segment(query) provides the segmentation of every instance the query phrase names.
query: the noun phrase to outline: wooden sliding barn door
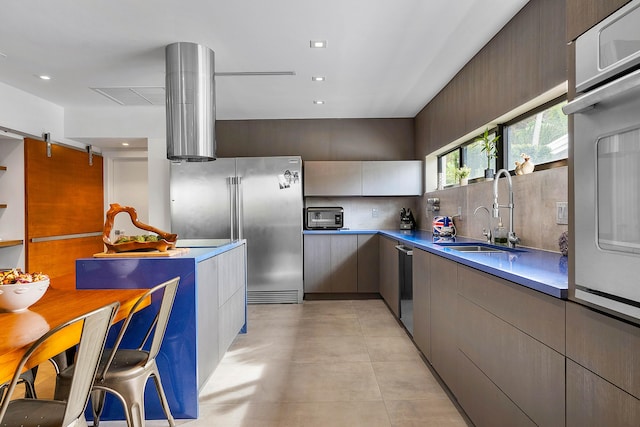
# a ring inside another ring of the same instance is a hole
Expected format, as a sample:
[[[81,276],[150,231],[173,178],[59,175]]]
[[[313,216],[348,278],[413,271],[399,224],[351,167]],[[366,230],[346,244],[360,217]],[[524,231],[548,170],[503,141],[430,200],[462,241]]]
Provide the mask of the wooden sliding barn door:
[[[77,258],[88,257],[103,251],[102,234],[104,220],[103,203],[103,157],[93,154],[92,165],[89,164],[89,153],[51,143],[51,156],[47,156],[47,142],[25,138],[26,234],[26,271],[42,271],[51,277],[51,286],[55,288],[71,289],[75,288],[75,262]]]

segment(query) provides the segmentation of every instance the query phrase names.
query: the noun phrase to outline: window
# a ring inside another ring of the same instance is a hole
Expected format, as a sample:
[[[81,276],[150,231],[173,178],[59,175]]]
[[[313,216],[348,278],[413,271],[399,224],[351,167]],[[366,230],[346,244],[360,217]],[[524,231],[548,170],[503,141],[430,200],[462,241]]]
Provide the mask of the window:
[[[482,150],[483,144],[474,138],[473,142],[467,144],[462,146],[463,158],[463,164],[467,166],[471,169],[471,173],[468,179],[480,178],[484,178],[484,170],[488,168],[491,169],[496,170],[496,159],[493,158],[488,161],[486,153]],[[495,131],[488,134],[490,139],[495,136]]]
[[[468,179],[472,180],[478,178],[484,178],[484,172],[488,165],[490,169],[496,169],[496,159],[492,158],[488,164],[486,153],[482,150],[483,144],[474,138],[473,139],[440,157],[439,170],[442,174],[442,187],[458,184],[458,180],[455,175],[456,169],[462,166],[466,166],[472,169]],[[491,139],[495,136],[496,130],[488,134]]]
[[[507,124],[505,129],[507,161],[508,169],[513,171],[516,161],[523,162],[523,155],[529,156],[534,164],[538,165],[568,158],[568,128],[567,117],[560,108],[567,103],[554,101],[553,105],[546,105],[534,113]]]
[[[513,171],[517,162],[522,163],[526,154],[535,165],[537,171],[542,164],[547,164],[543,168],[554,167],[548,164],[566,159],[568,155],[568,124],[567,117],[562,111],[562,107],[566,104],[566,100],[556,99],[544,105],[490,131],[489,137],[493,138],[497,134],[502,136],[498,143],[497,159],[493,158],[488,163],[486,154],[482,149],[483,143],[476,140],[480,135],[439,157],[438,170],[441,177],[440,188],[458,184],[455,173],[459,167],[466,166],[471,169],[470,180],[484,178],[484,170],[488,168],[497,171],[504,163],[504,168]]]
[[[460,166],[460,149],[458,148],[440,157],[439,170],[441,174],[442,178],[441,186],[444,187],[453,185],[458,183],[456,177],[455,172]]]

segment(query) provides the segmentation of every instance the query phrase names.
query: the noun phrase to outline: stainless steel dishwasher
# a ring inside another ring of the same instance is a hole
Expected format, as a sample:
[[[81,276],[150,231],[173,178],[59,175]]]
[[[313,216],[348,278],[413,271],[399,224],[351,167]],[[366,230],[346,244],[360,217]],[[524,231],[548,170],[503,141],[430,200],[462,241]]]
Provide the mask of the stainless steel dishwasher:
[[[399,256],[399,273],[400,319],[403,324],[409,333],[413,336],[413,302],[412,279],[412,262],[413,248],[402,244],[396,246]]]

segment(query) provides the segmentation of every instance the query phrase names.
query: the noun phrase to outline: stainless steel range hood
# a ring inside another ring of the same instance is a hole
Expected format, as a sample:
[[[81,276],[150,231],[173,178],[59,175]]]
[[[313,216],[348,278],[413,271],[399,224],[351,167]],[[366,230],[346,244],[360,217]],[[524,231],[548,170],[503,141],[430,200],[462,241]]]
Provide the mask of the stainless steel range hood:
[[[168,45],[165,50],[166,58],[166,102],[167,158],[176,161],[210,161],[216,159],[215,122],[215,79],[214,52],[205,46],[187,42],[180,42]]]

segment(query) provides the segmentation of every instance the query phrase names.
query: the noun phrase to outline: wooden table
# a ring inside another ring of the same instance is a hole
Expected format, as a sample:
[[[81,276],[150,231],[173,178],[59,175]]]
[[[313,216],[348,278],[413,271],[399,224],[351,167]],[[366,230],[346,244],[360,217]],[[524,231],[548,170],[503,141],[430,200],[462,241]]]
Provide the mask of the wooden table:
[[[32,343],[53,327],[87,312],[116,301],[120,302],[120,306],[113,323],[115,323],[125,318],[134,304],[148,289],[78,290],[62,290],[49,288],[41,300],[24,312],[18,313],[0,313],[0,384],[10,380],[20,359]],[[57,334],[40,347],[39,351],[31,357],[31,361],[27,367],[35,366],[46,361],[50,358],[77,344],[80,337],[80,325],[76,328],[67,328]]]

